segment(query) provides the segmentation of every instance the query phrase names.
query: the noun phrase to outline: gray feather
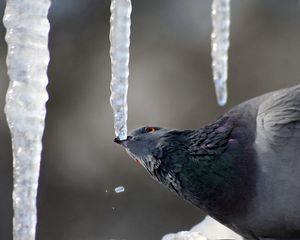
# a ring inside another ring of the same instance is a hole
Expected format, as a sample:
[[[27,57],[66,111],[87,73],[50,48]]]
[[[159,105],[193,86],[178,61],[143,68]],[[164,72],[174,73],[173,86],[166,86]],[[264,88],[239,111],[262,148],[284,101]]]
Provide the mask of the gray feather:
[[[258,174],[256,180],[256,193],[250,205],[250,210],[248,215],[238,220],[240,225],[252,230],[257,236],[274,236],[283,237],[287,235],[300,237],[300,85],[294,87],[273,92],[250,100],[238,106],[228,113],[228,115],[239,116],[239,122],[249,122],[246,125],[249,131],[249,135],[253,135],[255,139],[253,144],[256,156],[256,161],[258,169]]]

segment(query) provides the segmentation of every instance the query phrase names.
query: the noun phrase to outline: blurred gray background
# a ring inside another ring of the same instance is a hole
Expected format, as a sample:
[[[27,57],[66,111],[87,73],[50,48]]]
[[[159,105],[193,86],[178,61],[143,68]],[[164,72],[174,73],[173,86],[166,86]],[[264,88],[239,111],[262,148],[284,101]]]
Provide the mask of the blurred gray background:
[[[51,55],[51,59],[48,72],[50,81],[48,86],[49,94],[48,109],[44,139],[38,200],[38,214],[37,239],[46,240],[106,240],[110,239],[145,240],[159,239],[166,233],[189,229],[203,218],[202,212],[179,199],[152,180],[121,148],[113,143],[114,134],[112,112],[109,102],[110,66],[108,33],[109,33],[109,0],[53,0],[49,15],[51,26],[49,46]],[[198,128],[214,120],[231,107],[247,99],[272,90],[299,84],[300,63],[300,9],[298,0],[258,0],[232,1],[231,42],[229,64],[229,101],[225,108],[217,107],[211,73],[210,40],[211,25],[210,18],[210,1],[206,0],[133,0],[129,98],[129,130],[147,124],[177,128]],[[0,110],[0,239],[12,239],[12,202],[11,198],[12,186],[12,160],[9,133],[3,110]],[[4,107],[6,89],[9,81],[5,64],[7,48],[4,38],[5,29],[0,23],[0,109]],[[126,188],[125,193],[116,194],[113,189],[120,184]],[[5,1],[1,0],[0,5],[0,16],[3,16]]]

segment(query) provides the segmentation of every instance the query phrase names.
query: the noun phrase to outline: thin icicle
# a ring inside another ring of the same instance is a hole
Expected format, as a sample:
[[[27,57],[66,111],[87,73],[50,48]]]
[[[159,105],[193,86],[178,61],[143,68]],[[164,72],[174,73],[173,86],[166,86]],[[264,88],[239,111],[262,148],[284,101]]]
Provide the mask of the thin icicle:
[[[127,135],[127,93],[128,89],[129,63],[129,56],[130,34],[130,23],[131,25],[130,17],[132,8],[130,0],[112,0],[111,5],[111,18],[110,39],[111,45],[110,52],[112,68],[111,93],[110,101],[114,112],[115,123],[114,127],[116,136],[118,136],[120,140],[126,139]]]
[[[14,177],[13,204],[14,211],[13,228],[13,234],[14,240],[35,240],[35,235],[37,218],[36,217],[36,200],[42,145],[42,137],[44,129],[44,121],[46,112],[45,105],[48,98],[46,87],[48,80],[46,72],[49,60],[48,41],[49,23],[47,19],[48,10],[50,5],[50,0],[7,0],[7,4],[3,21],[7,30],[6,39],[8,46],[7,65],[10,82],[6,97],[5,111],[12,138]]]
[[[221,106],[225,105],[227,101],[227,88],[228,66],[228,58],[229,38],[230,16],[230,0],[213,0],[212,5],[212,23],[213,29],[211,37],[212,41],[212,61],[213,75],[218,103]]]

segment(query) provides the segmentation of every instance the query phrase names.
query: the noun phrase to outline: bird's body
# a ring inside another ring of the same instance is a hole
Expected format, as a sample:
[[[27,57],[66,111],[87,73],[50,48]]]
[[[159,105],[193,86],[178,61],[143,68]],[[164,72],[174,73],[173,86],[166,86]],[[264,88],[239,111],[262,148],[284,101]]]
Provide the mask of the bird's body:
[[[132,132],[131,136],[125,141],[119,141],[133,158],[140,161],[149,172],[151,176],[189,202],[198,207],[219,221],[248,239],[270,238],[277,239],[300,239],[300,85],[291,88],[285,89],[263,95],[250,100],[235,107],[215,122],[200,129],[183,131],[153,127],[141,128]]]

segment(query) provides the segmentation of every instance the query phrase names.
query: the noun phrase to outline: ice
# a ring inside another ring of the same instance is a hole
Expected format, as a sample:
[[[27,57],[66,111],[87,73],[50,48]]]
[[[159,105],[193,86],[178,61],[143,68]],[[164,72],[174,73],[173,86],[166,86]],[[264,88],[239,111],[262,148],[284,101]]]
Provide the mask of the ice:
[[[202,221],[191,229],[190,231],[192,232],[196,232],[200,233],[209,239],[226,239],[243,240],[243,238],[239,235],[224,225],[220,223],[211,217],[210,216],[206,216],[203,221]]]
[[[115,192],[117,193],[121,193],[125,191],[125,188],[123,186],[119,186],[115,188]]]
[[[212,0],[212,22],[213,30],[211,35],[212,45],[212,60],[213,78],[215,86],[218,103],[221,106],[225,105],[227,101],[227,87],[228,65],[228,58],[229,38],[230,16],[230,0]]]
[[[46,112],[45,105],[48,98],[46,87],[48,80],[46,72],[49,60],[48,41],[49,23],[47,19],[48,10],[50,5],[50,0],[7,0],[3,22],[7,30],[6,35],[6,39],[8,46],[7,64],[10,81],[6,97],[5,111],[12,138],[14,187],[13,192],[13,206],[14,210],[13,229],[13,236],[14,240],[35,240],[36,219],[36,201],[42,145],[42,137],[44,129],[44,121]]]
[[[111,4],[110,35],[111,49],[110,47],[111,65],[112,70],[111,89],[111,95],[110,99],[114,114],[115,123],[114,127],[116,136],[118,136],[120,140],[127,139],[127,93],[128,89],[129,63],[130,30],[130,23],[131,25],[130,17],[132,8],[130,0],[112,0]]]
[[[196,232],[182,231],[175,234],[170,234],[166,235],[161,239],[164,240],[207,240],[207,238],[199,233]]]
[[[190,231],[182,231],[175,234],[174,233],[165,235],[162,239],[163,240],[203,240],[207,239],[211,240],[226,239],[243,240],[243,238],[239,235],[220,223],[209,216],[206,216],[203,221],[202,221],[191,229]]]

